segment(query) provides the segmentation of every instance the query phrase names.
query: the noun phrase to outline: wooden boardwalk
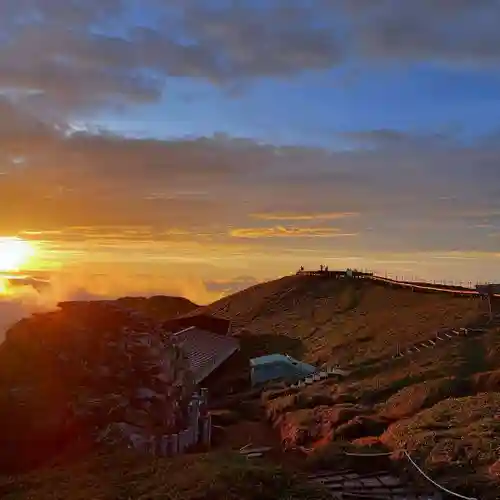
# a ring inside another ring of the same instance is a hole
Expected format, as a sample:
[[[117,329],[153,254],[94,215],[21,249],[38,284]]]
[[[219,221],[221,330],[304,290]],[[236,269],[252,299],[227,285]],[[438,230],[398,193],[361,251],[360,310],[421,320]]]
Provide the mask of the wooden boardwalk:
[[[391,452],[374,453],[370,454],[362,453],[345,453],[347,467],[343,470],[328,470],[318,471],[309,475],[309,482],[313,484],[321,484],[330,491],[332,498],[339,500],[359,500],[363,499],[382,500],[450,500],[454,499],[469,500],[478,500],[477,498],[467,496],[454,492],[439,484],[425,473],[414,461],[406,450],[399,450],[406,462],[403,467],[391,465]]]
[[[344,466],[327,468],[310,472],[306,478],[311,486],[322,486],[331,494],[331,498],[337,500],[450,500],[456,499],[467,500],[480,500],[474,497],[469,497],[452,491],[441,485],[431,478],[419,467],[405,450],[398,450],[402,455],[403,462],[398,461],[394,463],[391,459],[392,452],[370,453],[350,453],[346,452]],[[239,454],[250,460],[258,460],[272,452],[273,446],[263,446],[255,447],[249,444],[239,449]]]
[[[331,495],[332,499],[347,500],[443,500],[443,495],[428,482],[424,482],[422,486],[417,484],[408,477],[404,477],[391,471],[389,465],[388,454],[384,453],[380,456],[345,457],[349,462],[349,466],[342,469],[329,469],[312,472],[307,477],[308,482],[313,486],[323,486]],[[255,447],[248,445],[239,449],[239,454],[250,460],[259,460],[272,451],[272,446]]]
[[[315,485],[319,484],[325,487],[330,492],[333,499],[344,500],[362,500],[442,500],[443,496],[440,492],[431,488],[419,488],[406,479],[401,478],[386,470],[375,470],[371,472],[358,472],[352,469],[331,471],[325,470],[309,475],[309,482]]]

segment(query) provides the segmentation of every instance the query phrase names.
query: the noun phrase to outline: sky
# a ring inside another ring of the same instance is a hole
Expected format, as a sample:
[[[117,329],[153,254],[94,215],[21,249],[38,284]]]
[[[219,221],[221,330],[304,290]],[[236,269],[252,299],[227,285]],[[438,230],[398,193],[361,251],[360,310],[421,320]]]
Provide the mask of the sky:
[[[21,271],[50,279],[58,297],[100,297],[162,293],[181,294],[202,304],[257,282],[295,272],[298,267],[362,268],[396,277],[461,281],[500,281],[500,55],[500,0],[15,0],[0,1],[0,237],[28,240],[37,251]]]

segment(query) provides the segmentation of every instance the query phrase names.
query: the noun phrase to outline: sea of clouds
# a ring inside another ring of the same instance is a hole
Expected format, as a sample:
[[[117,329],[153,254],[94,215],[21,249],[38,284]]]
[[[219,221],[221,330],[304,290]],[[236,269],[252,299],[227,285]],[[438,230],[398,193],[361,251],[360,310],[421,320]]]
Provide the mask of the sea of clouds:
[[[44,312],[55,310],[59,302],[69,300],[90,300],[103,298],[84,289],[69,287],[63,281],[56,278],[47,283],[47,285],[37,289],[31,284],[21,285],[9,285],[8,280],[0,277],[3,281],[4,293],[0,295],[0,343],[4,341],[5,337],[5,332],[13,325],[21,319],[37,312]]]

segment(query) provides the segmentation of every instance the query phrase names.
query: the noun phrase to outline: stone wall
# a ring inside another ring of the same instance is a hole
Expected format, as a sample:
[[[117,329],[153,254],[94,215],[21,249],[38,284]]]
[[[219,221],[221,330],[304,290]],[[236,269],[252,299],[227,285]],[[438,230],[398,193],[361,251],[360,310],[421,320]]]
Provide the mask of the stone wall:
[[[207,408],[207,389],[201,389],[200,393],[194,393],[188,407],[188,414],[185,428],[175,433],[148,433],[144,427],[129,424],[125,422],[112,422],[99,436],[100,441],[111,443],[116,442],[124,442],[130,447],[142,452],[163,456],[171,456],[184,453],[192,447],[199,444],[210,446],[211,440],[211,417]]]

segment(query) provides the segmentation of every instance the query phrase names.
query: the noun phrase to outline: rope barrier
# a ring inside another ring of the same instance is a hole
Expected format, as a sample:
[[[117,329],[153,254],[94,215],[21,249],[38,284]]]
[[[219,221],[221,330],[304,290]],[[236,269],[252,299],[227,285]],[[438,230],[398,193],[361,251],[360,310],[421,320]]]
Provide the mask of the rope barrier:
[[[411,464],[426,480],[432,484],[437,488],[442,491],[450,495],[463,500],[480,500],[475,497],[468,497],[452,491],[443,486],[439,484],[427,475],[414,461],[406,450],[402,449],[403,450],[395,450],[398,451],[402,451],[403,453]],[[357,457],[366,457],[364,458],[373,457],[386,457],[390,456],[394,452],[367,453],[369,454],[357,453],[352,453],[346,452],[344,453],[346,456]]]
[[[426,474],[413,460],[406,450],[402,450],[408,460],[421,475],[435,486],[442,491],[457,498],[460,498],[464,500],[480,500],[475,497],[469,497],[459,494],[448,489],[440,485]]]
[[[386,457],[390,456],[394,452],[383,452],[366,454],[360,453],[356,453],[347,452],[343,453],[347,456],[354,457]]]

